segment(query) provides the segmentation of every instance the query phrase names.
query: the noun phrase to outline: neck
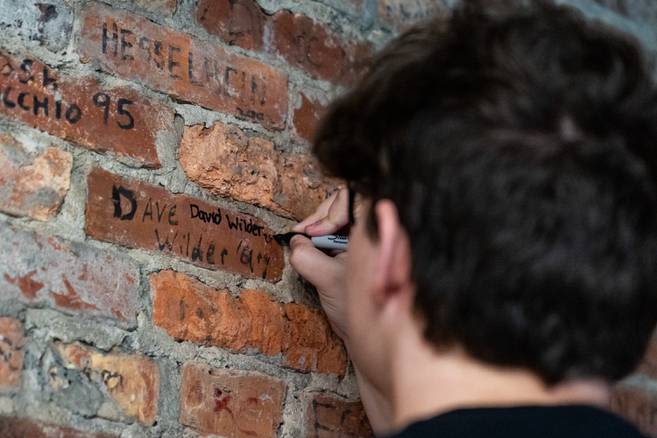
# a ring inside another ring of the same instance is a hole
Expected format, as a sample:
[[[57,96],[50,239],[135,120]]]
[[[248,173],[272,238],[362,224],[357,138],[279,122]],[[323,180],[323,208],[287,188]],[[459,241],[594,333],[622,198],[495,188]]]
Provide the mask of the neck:
[[[392,384],[390,388],[393,408],[393,428],[400,429],[412,422],[440,414],[457,408],[472,407],[535,405],[582,404],[605,406],[609,398],[609,384],[598,380],[575,380],[548,387],[534,374],[526,370],[495,367],[475,360],[458,349],[437,353],[416,332],[411,343],[408,337],[397,345],[391,369],[392,377]]]

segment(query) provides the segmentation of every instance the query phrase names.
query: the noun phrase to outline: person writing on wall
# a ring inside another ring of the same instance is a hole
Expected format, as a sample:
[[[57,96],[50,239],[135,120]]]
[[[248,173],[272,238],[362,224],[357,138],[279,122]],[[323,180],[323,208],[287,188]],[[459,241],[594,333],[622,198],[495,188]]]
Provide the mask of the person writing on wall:
[[[302,234],[291,239],[290,263],[297,272],[315,286],[333,329],[344,341],[353,363],[366,412],[376,434],[400,437],[639,437],[637,430],[606,410],[611,384],[631,372],[642,357],[657,318],[657,91],[648,65],[636,43],[599,23],[587,22],[570,8],[544,5],[489,8],[470,2],[454,11],[449,21],[428,23],[407,31],[384,48],[356,87],[332,104],[315,137],[314,152],[328,173],[345,180],[349,188],[338,191],[293,230],[317,237],[349,227],[349,250],[336,256],[316,248]]]

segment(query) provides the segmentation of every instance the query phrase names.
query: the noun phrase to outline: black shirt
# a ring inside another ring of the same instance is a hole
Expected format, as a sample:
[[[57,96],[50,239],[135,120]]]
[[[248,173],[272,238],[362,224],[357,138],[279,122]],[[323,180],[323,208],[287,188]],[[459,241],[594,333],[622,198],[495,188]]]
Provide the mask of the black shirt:
[[[580,405],[560,405],[558,406],[533,406],[476,408],[458,409],[426,420],[413,423],[399,433],[388,438],[417,438],[421,437],[460,438],[512,438],[519,437],[528,438],[645,438],[634,426],[616,415],[595,407]]]

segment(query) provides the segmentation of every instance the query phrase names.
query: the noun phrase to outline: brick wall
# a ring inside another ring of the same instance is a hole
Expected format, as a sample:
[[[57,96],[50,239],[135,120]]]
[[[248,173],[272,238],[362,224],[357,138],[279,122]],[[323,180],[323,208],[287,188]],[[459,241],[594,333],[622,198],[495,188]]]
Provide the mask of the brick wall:
[[[413,21],[448,12],[455,0],[316,0],[310,1],[236,0],[54,0],[44,1],[0,0],[0,353],[0,435],[4,437],[172,437],[214,434],[229,437],[362,437],[371,435],[343,345],[330,329],[311,290],[292,273],[283,250],[270,237],[310,212],[337,183],[323,177],[307,151],[314,126],[326,103],[356,79],[370,53]],[[650,1],[610,1],[602,5],[583,0],[575,5],[637,36],[653,50],[657,9]],[[618,389],[613,405],[657,436],[654,359]]]

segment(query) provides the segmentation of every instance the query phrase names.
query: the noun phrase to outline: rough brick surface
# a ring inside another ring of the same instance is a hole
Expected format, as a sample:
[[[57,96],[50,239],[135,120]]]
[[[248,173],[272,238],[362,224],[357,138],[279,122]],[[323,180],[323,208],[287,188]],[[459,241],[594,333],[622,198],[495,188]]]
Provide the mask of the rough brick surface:
[[[281,278],[284,262],[282,247],[273,240],[271,231],[260,221],[253,217],[226,209],[219,208],[207,202],[184,195],[174,195],[162,188],[122,178],[100,169],[94,169],[88,177],[88,199],[86,213],[86,232],[91,237],[127,246],[172,254],[205,268],[229,270],[246,276],[276,281]]]
[[[163,105],[143,97],[133,89],[128,87],[109,88],[101,86],[97,79],[90,77],[60,79],[55,71],[31,56],[12,56],[0,50],[0,93],[2,98],[0,113],[39,129],[97,151],[109,151],[118,155],[131,158],[148,167],[159,167],[155,143],[158,132],[172,130],[173,112]]]
[[[56,344],[57,350],[69,368],[82,370],[86,373],[93,373],[99,379],[107,392],[125,414],[136,419],[141,423],[149,425],[153,424],[156,418],[159,393],[159,367],[151,360],[141,355],[113,354],[103,354],[91,348],[75,344]]]
[[[272,40],[271,52],[281,56],[292,65],[306,71],[313,77],[336,82],[345,83],[352,83],[366,64],[372,49],[369,44],[362,42],[351,42],[336,35],[323,24],[307,16],[284,10],[275,14],[271,28]]]
[[[305,402],[305,424],[306,430],[304,436],[308,438],[327,438],[331,437],[352,438],[359,438],[374,437],[363,407],[361,403],[349,401],[322,393],[306,392],[304,396]]]
[[[263,11],[256,0],[202,0],[197,4],[196,19],[207,31],[220,37],[229,44],[237,45],[250,50],[263,51],[280,56],[291,65],[306,71],[313,77],[336,82],[345,83],[352,82],[362,68],[371,53],[372,48],[368,43],[351,41],[338,35],[329,29],[327,25],[315,20],[308,16],[286,10],[277,11],[272,17]]]
[[[612,410],[622,416],[635,425],[644,433],[649,436],[657,437],[657,392],[653,389],[654,383],[649,386],[621,383],[615,387],[612,396],[610,405]]]
[[[183,368],[182,374],[180,422],[203,433],[211,433],[233,438],[261,438],[276,437],[278,427],[282,420],[282,405],[286,390],[284,382],[259,373],[245,373],[211,368],[205,365],[196,363],[186,363]]]
[[[230,45],[237,45],[250,50],[261,50],[263,46],[264,27],[267,22],[267,16],[257,3],[252,0],[200,0],[197,5],[196,14],[196,21],[209,32],[219,36]]]
[[[65,0],[51,0],[44,2],[17,0],[0,0],[0,27],[3,32],[3,37],[14,35],[28,41],[35,41],[53,51],[63,50],[69,42],[73,25],[73,12],[70,6],[66,4]]]
[[[0,391],[10,391],[16,389],[20,386],[22,369],[23,369],[23,354],[22,349],[24,341],[23,336],[23,327],[20,321],[11,317],[0,317]]]
[[[343,375],[346,369],[346,354],[341,342],[331,330],[324,316],[319,312],[298,304],[280,304],[273,301],[266,292],[251,290],[243,290],[238,298],[234,298],[226,291],[219,291],[206,286],[186,275],[168,270],[150,276],[151,291],[153,295],[153,321],[175,339],[214,345],[236,351],[246,351],[255,350],[266,355],[273,356],[281,354],[285,365],[303,371],[313,371]]]
[[[101,251],[79,243],[69,242],[53,237],[47,237],[19,230],[9,226],[0,224],[0,288],[2,292],[0,299],[16,299],[32,305],[46,304],[66,312],[83,315],[112,317],[123,325],[134,325],[139,307],[138,298],[139,270],[131,261],[106,251]]]
[[[10,135],[0,133],[0,211],[17,216],[29,216],[38,220],[48,220],[56,214],[70,186],[70,177],[72,162],[71,154],[53,147],[49,147],[32,154],[22,143]]]
[[[180,163],[189,178],[218,196],[229,197],[248,203],[259,205],[270,209],[279,214],[300,219],[313,212],[335,187],[335,182],[322,176],[316,163],[310,156],[297,153],[282,153],[275,150],[272,141],[259,137],[246,135],[240,128],[220,123],[216,123],[207,129],[202,125],[194,125],[185,129],[180,149]]]
[[[379,0],[378,5],[379,16],[382,23],[398,31],[411,26],[413,24],[435,17],[445,17],[449,14],[449,10],[442,0]]]
[[[95,4],[86,8],[83,14],[82,31],[79,48],[83,61],[93,61],[109,72],[128,79],[137,80],[151,87],[168,93],[181,100],[189,101],[214,110],[230,113],[238,117],[260,123],[269,128],[283,129],[287,115],[287,75],[259,61],[227,52],[220,47],[201,43],[187,35],[153,23],[147,19]]]
[[[76,430],[69,427],[39,422],[26,418],[4,416],[0,416],[0,435],[4,438],[116,438],[115,436],[104,433],[98,433]]]
[[[325,106],[321,103],[315,100],[309,98],[304,94],[302,92],[300,98],[301,102],[299,107],[295,109],[293,116],[293,125],[298,136],[308,141],[312,141],[320,118],[324,112]]]

